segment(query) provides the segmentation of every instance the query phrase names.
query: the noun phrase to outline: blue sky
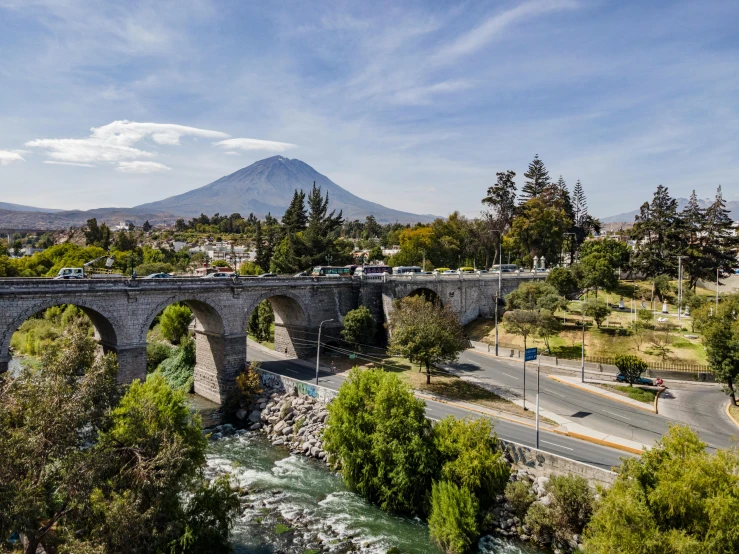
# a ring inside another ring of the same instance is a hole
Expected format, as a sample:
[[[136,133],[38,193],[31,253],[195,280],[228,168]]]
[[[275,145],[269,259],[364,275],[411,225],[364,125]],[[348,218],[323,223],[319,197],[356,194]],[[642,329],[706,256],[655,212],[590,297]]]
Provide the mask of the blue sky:
[[[472,216],[481,210],[480,199],[499,171],[515,169],[520,187],[528,161],[538,152],[555,178],[562,174],[570,186],[582,180],[593,215],[606,216],[637,208],[661,182],[676,196],[710,196],[721,183],[726,198],[739,201],[739,3],[735,1],[655,1],[543,0],[484,2],[256,2],[226,1],[92,2],[65,0],[0,0],[0,200],[56,208],[84,208],[137,205],[201,186],[264,157],[279,154],[304,161],[357,195],[405,211],[445,215],[455,209]]]

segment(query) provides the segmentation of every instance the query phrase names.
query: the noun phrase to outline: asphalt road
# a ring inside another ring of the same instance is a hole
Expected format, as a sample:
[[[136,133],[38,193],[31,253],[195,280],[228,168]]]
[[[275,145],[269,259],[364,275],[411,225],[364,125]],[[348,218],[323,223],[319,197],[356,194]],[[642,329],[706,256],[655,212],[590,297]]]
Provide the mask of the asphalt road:
[[[631,456],[624,452],[541,430],[540,437],[540,449],[548,452],[606,469],[619,465],[621,458]],[[308,382],[315,383],[315,370],[308,367],[299,361],[285,360],[278,355],[266,352],[261,349],[251,347],[247,353],[249,361],[261,361],[261,367],[265,370]],[[490,417],[495,423],[495,430],[500,438],[533,447],[535,446],[535,430],[530,427]],[[488,417],[479,413],[466,410],[442,403],[426,400],[428,418],[439,420],[451,414],[459,418],[468,417]],[[344,380],[343,376],[320,371],[318,385],[337,390]]]
[[[664,404],[671,406],[666,412],[670,417],[655,414],[554,381],[546,375],[547,369],[542,368],[540,379],[540,406],[559,415],[589,428],[639,442],[650,446],[667,431],[670,423],[686,423],[696,430],[711,450],[730,446],[732,436],[738,434],[734,426],[720,409],[728,400],[717,386],[698,388],[687,393],[676,389],[674,395],[684,401],[679,404],[665,398]],[[467,350],[453,367],[461,373],[471,375],[484,382],[510,390],[521,396],[523,392],[524,373],[522,363],[497,359],[485,354]],[[526,395],[527,407],[533,408],[536,394],[536,362],[528,362],[526,372]]]

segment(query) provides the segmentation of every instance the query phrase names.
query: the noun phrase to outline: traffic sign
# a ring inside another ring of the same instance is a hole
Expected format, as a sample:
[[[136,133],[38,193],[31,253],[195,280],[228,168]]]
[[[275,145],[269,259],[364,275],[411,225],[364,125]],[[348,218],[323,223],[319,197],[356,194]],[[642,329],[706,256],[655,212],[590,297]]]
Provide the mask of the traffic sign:
[[[531,361],[536,360],[537,356],[537,348],[527,348],[525,351],[525,361]]]

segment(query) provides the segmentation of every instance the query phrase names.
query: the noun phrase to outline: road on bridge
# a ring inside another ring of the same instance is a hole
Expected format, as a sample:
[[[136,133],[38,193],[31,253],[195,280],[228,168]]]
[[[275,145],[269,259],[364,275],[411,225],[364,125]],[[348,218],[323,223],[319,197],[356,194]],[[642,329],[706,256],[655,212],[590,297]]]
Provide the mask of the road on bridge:
[[[606,469],[619,465],[621,458],[631,456],[624,452],[549,432],[541,431],[540,438],[540,449],[551,453]],[[315,383],[315,369],[308,366],[303,360],[286,360],[279,354],[267,351],[262,347],[249,340],[247,351],[249,361],[260,361],[263,369],[289,377],[311,383]],[[535,447],[535,432],[532,427],[494,418],[488,418],[494,421],[496,433],[503,439],[531,447]],[[481,414],[443,403],[425,400],[427,414],[430,419],[439,420],[451,414],[459,418],[470,417],[488,417]],[[336,391],[346,378],[341,375],[335,375],[321,370],[319,374],[319,385]]]
[[[656,414],[552,380],[544,374],[550,370],[542,366],[540,384],[540,404],[541,408],[592,429],[638,442],[650,446],[666,432],[671,423],[688,424],[698,432],[702,440],[707,443],[709,451],[730,446],[732,437],[739,435],[736,428],[720,409],[727,403],[727,398],[717,385],[710,387],[702,386],[699,390],[691,391],[689,397],[692,405],[683,402],[681,413],[677,414],[678,406],[667,411],[671,417]],[[487,354],[466,350],[460,357],[457,363],[451,365],[458,375],[470,375],[483,382],[512,391],[520,397],[523,391],[523,366],[521,362],[494,358]],[[529,362],[526,372],[526,406],[533,409],[536,395],[536,362]],[[683,398],[688,395],[676,389],[675,396]],[[659,403],[668,404],[668,399]]]

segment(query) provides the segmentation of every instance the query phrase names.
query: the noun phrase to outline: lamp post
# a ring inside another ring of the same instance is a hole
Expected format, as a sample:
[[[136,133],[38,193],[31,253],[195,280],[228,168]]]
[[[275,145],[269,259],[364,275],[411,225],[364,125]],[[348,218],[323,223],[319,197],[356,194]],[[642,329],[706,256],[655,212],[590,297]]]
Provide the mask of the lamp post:
[[[682,259],[688,256],[679,255],[681,256],[677,256],[678,260],[678,307],[677,305],[678,311],[678,322],[681,323],[682,297]]]
[[[581,361],[581,382],[584,383],[585,381],[585,365],[584,354],[585,332],[585,321],[584,306],[583,302],[582,317],[582,338]]]
[[[320,349],[321,341],[321,332],[323,323],[334,321],[334,319],[330,319],[328,320],[320,321],[319,328],[317,347],[316,368],[316,386],[318,386],[319,372]]]
[[[502,230],[492,230],[493,232],[497,232],[499,235],[499,254],[498,259],[499,263],[498,274],[498,291],[495,297],[495,355],[498,356],[499,352],[498,325],[498,306],[502,291]]]

